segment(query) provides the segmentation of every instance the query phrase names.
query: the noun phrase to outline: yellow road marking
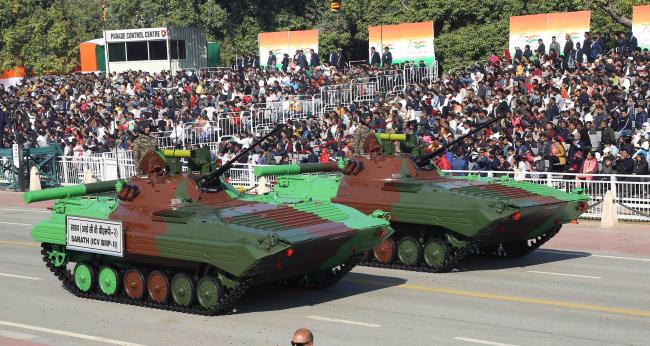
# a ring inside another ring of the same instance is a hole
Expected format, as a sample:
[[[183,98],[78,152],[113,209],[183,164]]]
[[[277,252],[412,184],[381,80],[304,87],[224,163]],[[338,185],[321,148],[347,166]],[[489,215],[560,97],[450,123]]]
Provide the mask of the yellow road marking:
[[[603,306],[588,304],[575,303],[563,301],[536,298],[517,296],[503,295],[473,291],[460,290],[437,287],[432,287],[410,284],[402,284],[395,286],[387,286],[388,288],[393,287],[410,290],[433,293],[444,294],[474,298],[509,302],[522,303],[537,305],[559,307],[569,309],[607,313],[640,317],[650,317],[650,311]],[[385,284],[367,280],[348,280],[349,282],[367,284],[377,286],[386,286]]]
[[[12,246],[31,247],[40,247],[40,244],[38,243],[32,242],[14,241],[10,241],[0,240],[0,245]]]

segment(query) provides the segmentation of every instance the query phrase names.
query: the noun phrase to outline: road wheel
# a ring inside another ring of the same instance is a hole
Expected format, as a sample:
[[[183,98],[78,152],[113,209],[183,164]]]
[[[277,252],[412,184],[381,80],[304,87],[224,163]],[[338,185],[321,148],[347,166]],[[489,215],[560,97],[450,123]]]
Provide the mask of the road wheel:
[[[419,264],[421,257],[421,247],[419,243],[414,237],[406,236],[399,241],[397,247],[397,257],[403,264],[411,266],[415,266]]]
[[[171,291],[172,297],[175,303],[181,306],[189,306],[193,303],[196,294],[194,280],[188,275],[184,273],[179,273],[174,276],[171,285]]]
[[[432,238],[425,244],[424,249],[424,262],[431,268],[436,272],[440,271],[444,271],[446,269],[447,261],[450,252],[449,248],[446,243],[442,240],[437,238]]]
[[[75,265],[74,272],[75,284],[78,289],[83,292],[88,292],[94,287],[96,278],[95,277],[95,270],[93,266],[85,262],[80,262]]]
[[[149,296],[154,302],[161,303],[166,303],[169,297],[170,293],[170,285],[168,277],[165,273],[159,270],[154,270],[148,275],[147,282],[147,288]]]
[[[57,268],[65,266],[68,262],[68,257],[66,253],[65,247],[61,245],[45,244],[49,250],[47,252],[48,258],[50,263],[53,267]]]
[[[138,300],[142,299],[144,295],[145,291],[145,279],[143,274],[141,270],[135,269],[131,269],[126,271],[123,277],[123,283],[124,289],[126,293],[131,299]]]
[[[218,309],[220,305],[220,301],[224,293],[224,291],[219,281],[215,277],[209,276],[205,276],[200,279],[197,285],[197,298],[200,305],[205,309],[213,311]]]
[[[382,264],[386,264],[390,263],[394,260],[395,256],[396,249],[395,242],[392,238],[389,238],[384,240],[378,245],[373,249],[373,254],[376,260]]]
[[[105,266],[100,269],[98,279],[100,289],[102,293],[108,296],[114,296],[118,291],[120,286],[119,279],[119,275],[117,271],[114,267],[110,266]]]

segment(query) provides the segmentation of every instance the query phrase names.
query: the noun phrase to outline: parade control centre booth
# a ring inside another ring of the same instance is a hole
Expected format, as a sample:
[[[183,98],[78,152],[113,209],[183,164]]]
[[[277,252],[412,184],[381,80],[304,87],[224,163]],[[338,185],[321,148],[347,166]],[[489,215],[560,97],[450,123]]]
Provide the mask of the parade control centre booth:
[[[156,28],[126,29],[122,30],[108,30],[104,32],[104,41],[106,45],[105,53],[106,69],[109,73],[131,70],[140,70],[152,73],[167,70],[174,72],[185,69],[196,69],[208,66],[208,51],[205,33],[203,29],[197,28],[160,27]]]

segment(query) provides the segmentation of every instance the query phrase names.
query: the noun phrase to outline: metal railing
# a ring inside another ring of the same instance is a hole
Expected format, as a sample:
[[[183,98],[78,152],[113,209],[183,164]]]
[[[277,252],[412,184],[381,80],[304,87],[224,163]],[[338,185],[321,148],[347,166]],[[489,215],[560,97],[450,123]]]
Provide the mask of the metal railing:
[[[447,174],[457,176],[478,175],[497,178],[505,176],[521,181],[525,181],[549,186],[563,191],[570,192],[578,188],[583,189],[591,197],[589,210],[583,214],[581,218],[594,219],[600,219],[602,212],[602,205],[603,197],[607,191],[612,191],[617,208],[618,220],[650,222],[650,177],[642,177],[626,175],[611,175],[599,174],[589,175],[569,173],[534,172],[470,171],[443,171]],[[83,183],[86,170],[91,171],[93,179],[100,181],[117,179],[117,160],[109,155],[95,157],[59,157],[58,174],[61,185],[71,185]],[[233,185],[255,193],[258,180],[253,173],[255,165],[251,164],[235,164],[228,173],[228,181]],[[135,168],[130,152],[124,152],[124,157],[119,158],[120,175],[123,179],[135,175]],[[274,181],[277,177],[267,177],[268,181]]]
[[[12,184],[17,181],[16,173],[16,169],[14,165],[12,157],[0,157],[0,184],[5,185]]]
[[[491,171],[487,172],[467,171],[444,171],[451,175],[458,175],[479,174],[486,177],[496,177],[507,176],[520,181],[526,181],[539,184],[543,184],[569,193],[577,188],[582,188],[591,197],[589,210],[580,217],[588,219],[600,219],[602,212],[602,205],[603,197],[607,191],[612,191],[617,208],[617,215],[620,220],[650,222],[650,177],[642,181],[637,177],[626,175],[588,175],[564,173],[524,172],[525,173]],[[254,165],[238,165],[236,177],[231,183],[236,186],[254,190],[257,184],[257,180],[254,176],[253,171]],[[266,177],[270,181],[275,180],[275,177]]]
[[[381,70],[376,75],[358,78],[344,84],[328,85],[321,87],[321,98],[323,106],[322,111],[328,111],[336,109],[339,105],[348,107],[347,106],[353,103],[358,104],[368,104],[374,101],[377,96],[382,96],[389,93],[395,93],[404,91],[410,85],[419,83],[425,80],[432,80],[436,78],[437,69],[437,65],[433,64],[422,66],[408,64],[401,69],[387,70]]]
[[[617,215],[620,220],[633,221],[650,221],[650,176],[646,178],[628,175],[618,175],[596,174],[590,175],[570,173],[535,172],[467,171],[444,171],[452,175],[466,175],[471,174],[492,177],[508,176],[516,180],[542,184],[568,192],[572,191],[577,188],[585,189],[586,193],[591,197],[589,210],[583,214],[581,218],[594,219],[601,219],[603,197],[607,191],[612,191],[617,208]]]
[[[117,157],[121,160],[132,160],[133,158],[133,151],[131,150],[121,150],[121,149],[117,151]],[[110,152],[105,152],[101,153],[91,154],[90,157],[99,158],[110,158],[114,159],[116,156],[116,152],[114,151],[108,151]]]
[[[59,180],[62,186],[66,186],[80,184],[84,182],[86,171],[90,171],[92,175],[92,179],[98,181],[104,181],[118,179],[118,160],[113,157],[69,157],[63,156],[57,160],[59,164],[57,165]],[[127,178],[135,175],[135,168],[132,158],[119,158],[120,177]]]
[[[488,177],[508,176],[517,180],[546,185],[569,193],[577,188],[582,188],[591,197],[589,210],[580,217],[587,219],[600,219],[602,212],[602,205],[603,197],[607,191],[612,191],[617,208],[617,215],[620,220],[642,222],[650,222],[650,177],[642,182],[635,177],[626,175],[587,175],[564,173],[548,173],[526,172],[515,176],[516,172],[499,172],[493,171],[487,172],[465,171],[444,171],[448,174],[457,175],[479,174]],[[230,184],[250,190],[254,193],[258,182],[253,173],[254,165],[240,164],[232,170]],[[277,177],[267,177],[267,181],[273,181]]]
[[[281,99],[254,104],[247,110],[239,112],[225,112],[212,115],[212,121],[193,122],[175,125],[172,130],[152,133],[158,140],[158,148],[168,148],[180,145],[184,147],[209,143],[217,143],[243,132],[264,133],[275,123],[285,123],[290,120],[304,119],[309,116],[319,117],[327,112],[335,110],[340,106],[347,107],[353,103],[359,105],[372,103],[380,96],[399,93],[405,90],[407,86],[416,83],[435,77],[436,66],[433,64],[425,66],[408,65],[401,69],[389,70],[382,70],[377,75],[358,78],[346,83],[323,86],[316,95],[284,95]],[[201,70],[208,74],[211,70]],[[219,68],[215,71],[225,71]]]

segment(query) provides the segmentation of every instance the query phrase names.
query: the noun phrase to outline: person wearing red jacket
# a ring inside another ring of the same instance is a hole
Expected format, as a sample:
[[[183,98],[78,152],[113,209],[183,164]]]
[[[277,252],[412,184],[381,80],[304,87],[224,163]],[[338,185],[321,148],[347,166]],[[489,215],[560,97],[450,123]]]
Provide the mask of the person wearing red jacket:
[[[451,165],[449,161],[447,160],[446,155],[440,155],[442,156],[438,156],[434,159],[434,163],[439,169],[444,170],[449,170],[451,169]]]

